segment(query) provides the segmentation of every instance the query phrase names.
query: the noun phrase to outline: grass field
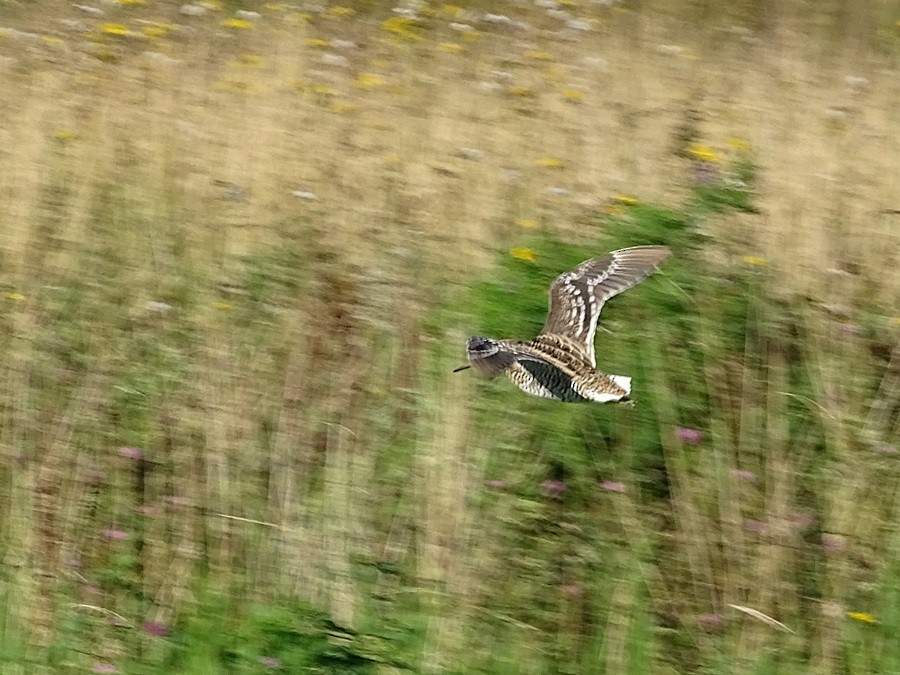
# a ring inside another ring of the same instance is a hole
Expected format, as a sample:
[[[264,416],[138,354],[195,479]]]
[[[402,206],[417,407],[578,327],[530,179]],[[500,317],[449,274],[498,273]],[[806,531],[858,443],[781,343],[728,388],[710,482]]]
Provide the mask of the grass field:
[[[78,7],[62,1],[0,2],[0,673],[40,673],[853,673],[900,673],[900,16],[890,0],[462,3],[231,4],[131,0]],[[636,406],[565,405],[526,396],[507,382],[458,373],[468,335],[529,338],[542,326],[549,280],[573,264],[620,246],[668,244],[675,255],[644,285],[608,303],[596,345],[601,370],[634,376]]]

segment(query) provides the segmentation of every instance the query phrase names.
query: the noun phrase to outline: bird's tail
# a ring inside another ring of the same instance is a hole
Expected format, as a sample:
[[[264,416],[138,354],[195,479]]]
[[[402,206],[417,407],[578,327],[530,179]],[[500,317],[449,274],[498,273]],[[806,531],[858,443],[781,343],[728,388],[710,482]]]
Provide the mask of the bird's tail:
[[[618,386],[622,388],[625,392],[626,398],[631,392],[631,386],[632,378],[624,376],[616,375],[610,375],[609,378]]]

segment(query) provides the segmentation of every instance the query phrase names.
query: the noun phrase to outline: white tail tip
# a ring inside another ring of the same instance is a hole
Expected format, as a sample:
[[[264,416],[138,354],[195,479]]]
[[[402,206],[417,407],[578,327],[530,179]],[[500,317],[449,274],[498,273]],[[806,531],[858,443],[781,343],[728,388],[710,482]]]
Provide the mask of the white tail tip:
[[[611,375],[610,378],[615,384],[624,389],[628,396],[631,392],[631,386],[632,378],[624,376],[616,375]]]

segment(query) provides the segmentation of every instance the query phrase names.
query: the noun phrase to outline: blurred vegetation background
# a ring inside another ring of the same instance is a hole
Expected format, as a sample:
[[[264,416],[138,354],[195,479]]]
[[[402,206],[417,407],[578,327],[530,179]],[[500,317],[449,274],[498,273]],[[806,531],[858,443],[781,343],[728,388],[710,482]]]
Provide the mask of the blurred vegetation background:
[[[0,411],[0,673],[504,672],[508,673],[900,673],[900,215],[900,13],[890,0],[401,3],[63,2],[0,2]],[[664,243],[675,252],[658,275],[607,305],[596,345],[601,370],[633,376],[636,406],[565,405],[525,396],[510,384],[457,373],[469,334],[529,338],[543,323],[547,285],[561,270],[617,247]]]

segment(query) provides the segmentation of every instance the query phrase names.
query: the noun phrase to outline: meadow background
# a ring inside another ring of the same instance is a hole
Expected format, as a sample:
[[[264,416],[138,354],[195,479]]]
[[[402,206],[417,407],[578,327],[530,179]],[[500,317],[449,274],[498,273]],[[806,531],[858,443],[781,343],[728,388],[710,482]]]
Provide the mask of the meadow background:
[[[0,19],[0,673],[486,672],[491,673],[900,673],[900,68],[900,14],[890,0],[650,0],[627,2],[382,3],[70,2],[1,0]],[[527,338],[542,325],[548,281],[568,266],[616,247],[664,242],[675,252],[658,275],[606,306],[597,349],[601,370],[634,376],[637,406],[562,405],[525,396],[510,384],[457,373],[469,334]]]

